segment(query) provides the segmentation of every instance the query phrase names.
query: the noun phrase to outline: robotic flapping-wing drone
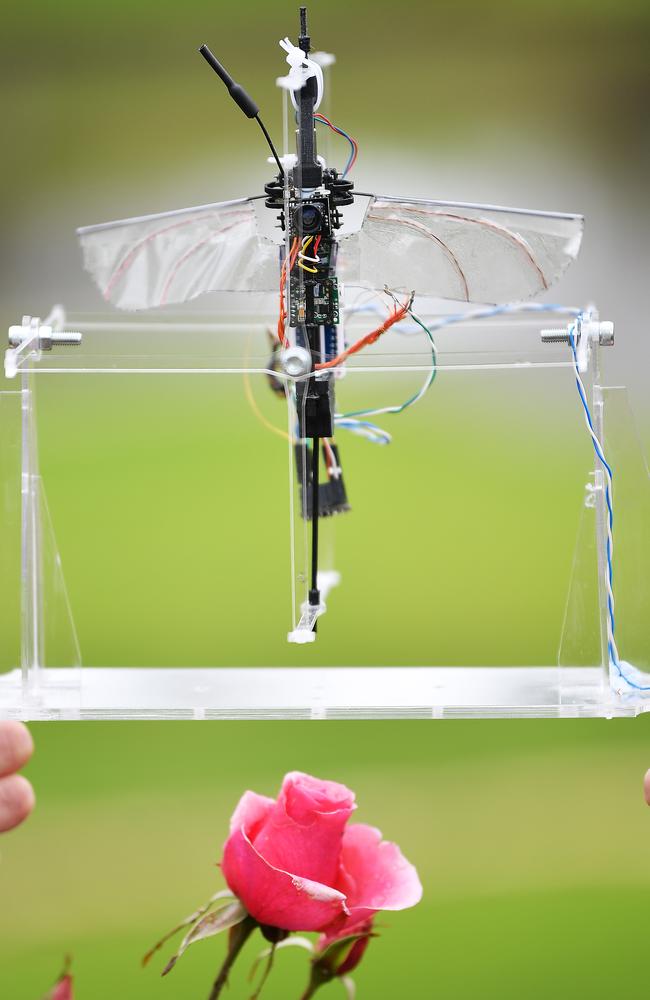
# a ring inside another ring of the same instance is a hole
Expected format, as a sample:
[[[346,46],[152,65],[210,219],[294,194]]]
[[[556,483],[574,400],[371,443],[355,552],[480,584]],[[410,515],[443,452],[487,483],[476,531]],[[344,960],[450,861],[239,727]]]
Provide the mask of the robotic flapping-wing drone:
[[[302,515],[311,522],[311,565],[305,628],[291,634],[300,641],[311,640],[322,604],[318,573],[318,518],[349,510],[338,449],[331,441],[336,421],[334,399],[337,370],[351,355],[379,339],[389,328],[405,321],[427,328],[414,312],[414,295],[487,306],[524,301],[550,288],[579,252],[583,226],[582,216],[357,193],[348,176],[358,154],[355,141],[318,112],[324,91],[321,64],[312,56],[305,9],[301,7],[298,46],[282,41],[291,72],[278,82],[287,89],[296,117],[296,153],[280,159],[253,100],[230,76],[206,46],[199,49],[245,114],[259,123],[277,164],[277,174],[257,196],[82,228],[79,233],[85,264],[106,300],[121,309],[140,310],[187,302],[207,292],[273,292],[280,297],[276,351],[286,373],[295,379],[296,405],[299,420],[297,465],[302,487]],[[345,342],[340,317],[343,285],[387,292],[389,305],[380,325],[350,345]],[[349,141],[350,155],[342,172],[327,164],[317,151],[316,125],[329,127]],[[270,211],[280,223],[265,236],[260,216]],[[360,220],[356,229],[347,225],[347,210]],[[328,478],[321,483],[321,462]]]

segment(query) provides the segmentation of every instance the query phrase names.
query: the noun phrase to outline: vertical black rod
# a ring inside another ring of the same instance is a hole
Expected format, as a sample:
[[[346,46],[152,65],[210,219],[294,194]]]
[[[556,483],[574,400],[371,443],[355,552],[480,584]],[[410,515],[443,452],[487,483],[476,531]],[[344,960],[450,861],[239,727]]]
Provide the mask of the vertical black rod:
[[[318,538],[319,516],[319,479],[320,457],[320,438],[315,436],[312,440],[312,466],[311,475],[312,497],[312,507],[311,514],[312,528],[311,577],[311,587],[309,595],[309,604],[314,605],[320,604],[320,597],[317,580],[318,572]]]
[[[310,48],[310,38],[308,34],[307,23],[307,10],[305,6],[300,6],[300,27],[299,46],[304,51],[306,55],[309,54]]]

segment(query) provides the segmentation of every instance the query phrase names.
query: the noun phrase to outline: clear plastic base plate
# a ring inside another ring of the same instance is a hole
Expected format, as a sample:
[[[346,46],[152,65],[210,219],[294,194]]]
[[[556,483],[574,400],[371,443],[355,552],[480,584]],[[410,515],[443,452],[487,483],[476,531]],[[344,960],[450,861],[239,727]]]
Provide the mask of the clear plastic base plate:
[[[19,670],[0,678],[0,717],[28,720],[175,719],[265,720],[507,718],[511,717],[574,718],[635,716],[650,708],[650,703],[612,693],[602,682],[601,668],[561,669],[554,667],[424,667],[240,668],[133,668],[43,669],[38,688],[25,692]]]

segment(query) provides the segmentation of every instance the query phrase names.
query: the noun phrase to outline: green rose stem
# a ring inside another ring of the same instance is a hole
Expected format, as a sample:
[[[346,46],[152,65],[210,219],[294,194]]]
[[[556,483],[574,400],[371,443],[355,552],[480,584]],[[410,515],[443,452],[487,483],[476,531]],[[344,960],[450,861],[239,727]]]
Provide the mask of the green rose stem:
[[[230,971],[242,948],[248,938],[258,925],[254,919],[249,916],[238,924],[231,928],[229,935],[229,947],[228,952],[210,993],[209,1000],[217,1000],[227,981]]]
[[[306,990],[302,995],[300,1000],[310,1000],[315,994],[319,988],[332,980],[335,975],[330,968],[319,962],[315,962],[312,966],[311,978]]]
[[[320,985],[310,984],[307,989],[301,997],[300,1000],[310,1000],[315,994]]]

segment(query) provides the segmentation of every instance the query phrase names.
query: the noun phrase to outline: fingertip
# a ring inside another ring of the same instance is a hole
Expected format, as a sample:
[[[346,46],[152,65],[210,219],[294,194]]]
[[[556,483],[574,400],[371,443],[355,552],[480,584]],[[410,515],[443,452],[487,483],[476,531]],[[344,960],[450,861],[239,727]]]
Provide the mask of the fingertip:
[[[30,781],[22,775],[16,775],[14,779],[19,788],[18,796],[23,812],[23,819],[31,814],[34,809],[36,801],[34,789]]]
[[[21,768],[28,762],[32,755],[34,746],[31,734],[23,723],[11,720],[0,723],[0,776],[8,775]]]
[[[23,762],[20,766],[24,766],[30,759],[34,751],[34,742],[30,730],[22,723],[17,723],[18,731],[17,742],[18,752],[21,757]]]
[[[644,795],[646,803],[650,806],[650,770],[649,768],[644,777]]]
[[[14,828],[24,821],[33,810],[35,803],[35,795],[31,784],[23,775],[13,775],[0,780],[0,832],[5,832]]]

